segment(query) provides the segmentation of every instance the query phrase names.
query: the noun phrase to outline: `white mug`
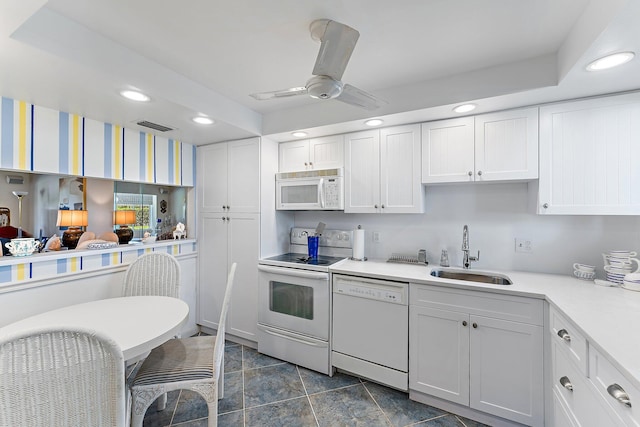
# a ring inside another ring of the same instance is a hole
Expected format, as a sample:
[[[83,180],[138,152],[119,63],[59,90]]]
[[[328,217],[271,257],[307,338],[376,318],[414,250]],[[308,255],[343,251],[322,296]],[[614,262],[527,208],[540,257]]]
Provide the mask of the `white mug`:
[[[573,266],[574,269],[577,270],[586,272],[590,273],[595,271],[595,266],[587,265],[578,263],[574,263]]]
[[[607,255],[618,258],[628,258],[637,256],[637,252],[633,251],[620,250],[616,250],[614,251],[609,251]]]

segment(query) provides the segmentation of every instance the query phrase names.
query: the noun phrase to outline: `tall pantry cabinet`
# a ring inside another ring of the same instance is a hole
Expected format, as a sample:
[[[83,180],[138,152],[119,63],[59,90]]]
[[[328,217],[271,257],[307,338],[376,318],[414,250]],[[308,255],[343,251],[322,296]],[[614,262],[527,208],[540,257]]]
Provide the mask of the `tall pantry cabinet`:
[[[260,138],[220,143],[197,147],[197,189],[199,264],[198,295],[198,324],[217,329],[228,271],[232,263],[238,263],[228,317],[228,333],[252,341],[256,341],[257,305],[257,263],[260,253]]]

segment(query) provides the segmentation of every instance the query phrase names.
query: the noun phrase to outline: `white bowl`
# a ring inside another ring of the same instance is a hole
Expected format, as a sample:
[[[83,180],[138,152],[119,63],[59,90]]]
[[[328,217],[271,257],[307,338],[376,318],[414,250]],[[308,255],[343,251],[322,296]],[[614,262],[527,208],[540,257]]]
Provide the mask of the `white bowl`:
[[[640,293],[640,283],[633,282],[629,282],[625,280],[622,284],[621,287],[624,287],[622,288],[634,291],[639,291]]]
[[[636,282],[640,283],[640,273],[630,273],[625,275],[624,280],[627,281],[632,282]]]

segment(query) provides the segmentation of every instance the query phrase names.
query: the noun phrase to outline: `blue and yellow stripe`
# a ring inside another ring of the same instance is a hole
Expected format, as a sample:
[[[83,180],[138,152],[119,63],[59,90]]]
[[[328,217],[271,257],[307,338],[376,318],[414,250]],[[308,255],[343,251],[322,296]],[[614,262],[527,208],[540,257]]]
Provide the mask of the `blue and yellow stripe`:
[[[32,170],[32,146],[33,106],[23,101],[18,101],[8,98],[2,97],[0,109],[0,166],[4,168],[27,170]]]

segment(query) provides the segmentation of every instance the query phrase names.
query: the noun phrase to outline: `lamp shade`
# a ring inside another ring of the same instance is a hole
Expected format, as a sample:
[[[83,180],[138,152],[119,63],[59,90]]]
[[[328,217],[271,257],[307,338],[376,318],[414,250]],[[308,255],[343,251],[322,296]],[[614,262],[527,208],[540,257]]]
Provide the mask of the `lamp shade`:
[[[136,224],[136,212],[133,210],[118,210],[113,212],[113,224],[117,225],[121,225]]]
[[[85,210],[59,210],[56,225],[60,227],[73,227],[88,226],[88,212]]]

